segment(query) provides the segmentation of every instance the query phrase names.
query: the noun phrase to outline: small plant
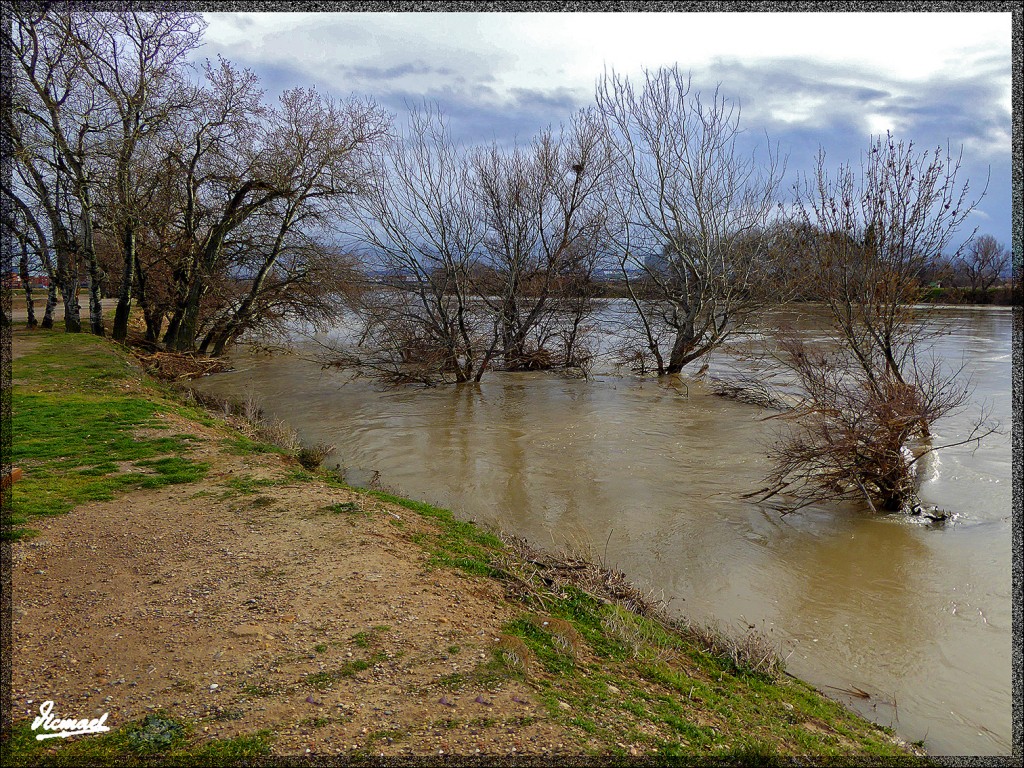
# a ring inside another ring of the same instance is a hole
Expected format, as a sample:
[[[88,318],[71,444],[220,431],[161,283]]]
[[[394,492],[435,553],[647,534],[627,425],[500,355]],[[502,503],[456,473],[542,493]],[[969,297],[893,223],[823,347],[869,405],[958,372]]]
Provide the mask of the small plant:
[[[275,695],[280,692],[279,688],[268,683],[246,683],[241,686],[241,690],[244,695],[256,697],[267,697]]]
[[[184,726],[178,722],[156,714],[149,714],[145,718],[140,725],[126,734],[126,741],[129,748],[137,754],[149,754],[163,752],[179,744],[184,740],[185,732]]]
[[[325,458],[334,450],[335,446],[323,443],[319,443],[313,446],[303,447],[298,450],[297,454],[297,458],[302,467],[308,470],[313,470],[319,467]]]
[[[365,510],[355,502],[341,502],[324,506],[322,511],[330,512],[336,514],[352,514],[368,516],[369,512]]]
[[[295,450],[299,445],[299,438],[294,429],[280,419],[271,421],[261,420],[255,425],[256,437],[266,443],[278,446],[288,451]]]
[[[578,631],[570,622],[552,616],[532,616],[530,622],[535,626],[550,634],[552,639],[552,644],[560,651],[574,655],[581,647],[582,639]]]
[[[531,666],[532,656],[530,649],[522,639],[512,635],[502,634],[496,640],[495,654],[510,667],[520,669],[524,674],[528,674]]]
[[[377,640],[379,635],[391,629],[388,625],[377,625],[368,630],[356,632],[351,639],[354,644],[361,648],[369,648],[372,643]]]

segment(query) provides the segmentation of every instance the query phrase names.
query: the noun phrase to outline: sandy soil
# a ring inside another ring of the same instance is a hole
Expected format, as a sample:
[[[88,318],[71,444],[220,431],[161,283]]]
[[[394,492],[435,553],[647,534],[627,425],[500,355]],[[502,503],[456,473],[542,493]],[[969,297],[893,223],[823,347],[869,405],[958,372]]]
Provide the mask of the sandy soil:
[[[200,720],[203,732],[220,737],[270,728],[277,733],[274,753],[338,753],[360,748],[373,755],[580,753],[581,739],[550,721],[527,688],[514,680],[453,690],[437,683],[446,675],[469,671],[490,658],[501,625],[514,616],[495,582],[425,566],[427,556],[409,535],[429,530],[429,523],[413,513],[335,488],[307,483],[259,488],[257,493],[238,495],[227,483],[232,477],[279,478],[297,468],[280,456],[237,457],[217,450],[218,434],[209,433],[193,455],[213,465],[203,482],[129,494],[116,501],[82,505],[66,515],[39,522],[40,536],[14,545],[13,700],[16,717],[35,716],[42,701],[53,700],[61,717],[95,717],[107,711],[111,727],[158,709]],[[371,514],[329,512],[326,505],[350,503]],[[195,434],[203,428],[182,422],[173,431]]]

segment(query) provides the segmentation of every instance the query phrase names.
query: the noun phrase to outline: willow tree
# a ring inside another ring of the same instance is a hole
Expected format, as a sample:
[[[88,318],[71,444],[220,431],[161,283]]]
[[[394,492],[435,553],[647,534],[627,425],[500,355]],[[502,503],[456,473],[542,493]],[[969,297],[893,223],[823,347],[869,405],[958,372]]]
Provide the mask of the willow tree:
[[[747,153],[740,147],[740,108],[716,89],[708,96],[693,89],[690,79],[674,67],[647,71],[638,89],[623,75],[608,73],[598,83],[596,96],[608,143],[615,162],[615,226],[611,231],[620,260],[622,274],[658,374],[674,374],[719,346],[777,296],[769,255],[778,188],[786,165],[769,144],[762,163],[754,152]]]

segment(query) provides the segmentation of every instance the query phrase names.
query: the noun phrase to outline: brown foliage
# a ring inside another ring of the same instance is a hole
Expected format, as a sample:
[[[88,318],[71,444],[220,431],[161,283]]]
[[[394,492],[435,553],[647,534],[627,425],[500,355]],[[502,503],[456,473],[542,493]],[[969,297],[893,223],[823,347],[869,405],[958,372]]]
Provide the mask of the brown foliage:
[[[904,382],[892,376],[869,377],[861,363],[846,347],[828,349],[811,345],[791,334],[780,342],[781,357],[798,378],[805,397],[803,405],[782,415],[791,428],[776,445],[771,455],[775,465],[768,482],[762,500],[784,492],[796,509],[818,501],[851,499],[864,501],[874,511],[900,511],[913,504],[916,488],[915,464],[922,456],[938,449],[931,445],[926,425],[965,406],[970,388],[934,363],[924,365],[913,359]],[[993,431],[980,423],[969,439],[975,440]]]

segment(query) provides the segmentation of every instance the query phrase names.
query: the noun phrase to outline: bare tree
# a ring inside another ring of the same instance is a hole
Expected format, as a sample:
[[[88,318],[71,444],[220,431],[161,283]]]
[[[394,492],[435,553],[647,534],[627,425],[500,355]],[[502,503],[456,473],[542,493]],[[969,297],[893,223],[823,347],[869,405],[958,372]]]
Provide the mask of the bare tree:
[[[756,493],[764,500],[781,493],[787,497],[788,512],[815,503],[847,499],[862,501],[875,512],[909,512],[918,507],[916,464],[925,456],[950,445],[936,446],[921,437],[921,423],[929,423],[965,408],[970,396],[970,386],[934,361],[925,363],[914,356],[906,358],[902,382],[891,376],[872,380],[850,346],[813,345],[790,333],[780,341],[780,357],[796,375],[804,397],[801,405],[783,415],[790,428],[778,441],[769,457],[775,462],[766,488]],[[979,418],[968,437],[949,445],[977,442],[996,429]],[[880,358],[875,364],[884,368],[886,362]]]
[[[14,205],[9,210],[15,215],[5,218],[4,224],[22,235],[32,244],[51,281],[50,295],[56,300],[55,290],[59,289],[64,303],[64,327],[67,332],[81,332],[80,304],[78,299],[80,276],[80,256],[75,231],[76,216],[72,195],[68,192],[69,178],[57,170],[57,151],[50,136],[44,131],[32,130],[37,127],[13,110],[5,116],[4,126],[12,148],[13,168],[10,185],[2,184],[3,195]],[[43,327],[52,327],[52,306],[44,318]]]
[[[159,222],[150,229],[162,247],[150,251],[171,260],[159,266],[170,271],[170,288],[165,299],[169,306],[152,305],[152,325],[161,325],[164,312],[168,318],[162,341],[169,348],[189,349],[195,344],[201,300],[209,288],[209,278],[217,267],[225,235],[238,223],[239,210],[254,193],[257,181],[251,178],[255,171],[258,130],[267,113],[257,75],[248,70],[241,70],[221,58],[215,65],[207,61],[204,71],[205,85],[197,93],[190,107],[160,144],[163,161],[153,168],[163,182],[158,198],[161,204]]]
[[[474,152],[473,159],[475,186],[487,227],[482,257],[486,279],[475,285],[482,302],[496,318],[503,364],[507,370],[553,367],[557,357],[548,347],[555,339],[561,344],[560,357],[567,364],[578,362],[582,320],[589,311],[593,286],[591,278],[605,223],[606,191],[611,164],[597,117],[590,110],[576,114],[569,126],[557,132],[543,130],[529,149],[502,150],[496,145]]]
[[[1010,254],[1007,248],[990,235],[983,235],[973,240],[967,249],[962,250],[952,266],[957,283],[962,285],[970,290],[971,300],[977,302],[989,302],[988,290],[1001,279],[1010,265]]]
[[[781,344],[779,359],[796,376],[805,401],[791,416],[792,431],[776,445],[767,496],[783,492],[802,505],[811,501],[859,497],[876,510],[894,511],[912,506],[915,491],[913,466],[921,456],[932,452],[930,424],[965,405],[971,390],[957,375],[926,359],[919,310],[914,307],[923,292],[920,278],[953,243],[957,230],[976,203],[969,201],[967,184],[957,185],[958,159],[940,149],[923,153],[889,136],[873,139],[858,175],[845,163],[834,176],[826,170],[824,152],[819,153],[815,174],[796,187],[795,218],[805,248],[817,264],[818,294],[827,307],[831,344],[820,350],[791,337]],[[979,419],[967,441],[977,440],[994,430]]]
[[[430,107],[411,111],[406,129],[378,148],[373,161],[376,172],[361,194],[350,199],[351,210],[364,251],[362,257],[371,270],[390,279],[364,295],[358,343],[343,356],[347,362],[359,364],[392,381],[432,383],[453,379],[457,382],[479,381],[499,346],[498,326],[486,323],[474,303],[473,270],[485,236],[484,220],[474,195],[472,165],[466,152],[452,140],[442,114]]]
[[[215,316],[210,333],[200,347],[204,351],[209,347],[215,356],[221,354],[226,344],[257,324],[270,306],[289,306],[309,322],[323,320],[337,310],[352,268],[317,244],[312,231],[318,228],[326,233],[332,221],[344,213],[343,199],[359,192],[369,171],[369,148],[383,137],[390,121],[374,104],[353,99],[341,103],[312,89],[296,88],[281,95],[280,108],[271,113],[267,133],[262,141],[267,158],[287,158],[283,176],[276,182],[288,188],[285,194],[253,212],[255,239],[247,237],[244,248],[245,268],[236,263],[231,271],[250,273],[245,292]],[[308,300],[305,307],[297,300],[300,295]],[[285,300],[284,292],[292,293],[292,300]]]
[[[772,273],[767,261],[773,215],[784,163],[770,146],[763,167],[754,155],[744,155],[738,146],[740,110],[716,89],[709,99],[693,89],[689,78],[676,67],[647,71],[640,91],[622,75],[606,74],[597,85],[597,104],[617,167],[616,225],[614,231],[623,277],[659,374],[672,374],[721,345],[777,294],[769,289]],[[667,360],[662,341],[669,344]]]
[[[259,103],[261,94],[256,78],[248,71],[239,72],[224,61],[207,69],[209,88],[181,137],[167,149],[172,162],[181,171],[176,182],[184,213],[181,237],[185,247],[179,251],[184,258],[175,270],[177,300],[165,338],[166,345],[179,350],[192,349],[212,323],[222,325],[212,342],[218,350],[238,333],[241,325],[252,325],[251,311],[269,273],[273,270],[289,232],[300,224],[341,210],[340,201],[355,193],[366,170],[366,151],[385,134],[388,119],[374,103],[353,98],[340,102],[309,89],[293,89],[281,95],[279,108],[269,109]],[[223,316],[223,307],[203,306],[211,287],[227,273],[231,241],[249,237],[248,224],[257,216],[276,220],[277,234],[257,257],[262,260],[249,282],[249,293]]]
[[[97,28],[88,26],[76,33],[78,18],[69,8],[35,10],[15,4],[12,15],[13,26],[9,47],[12,56],[15,87],[14,112],[23,116],[36,128],[46,133],[54,150],[51,174],[39,174],[35,181],[51,186],[64,178],[71,193],[75,217],[75,247],[88,271],[89,284],[90,330],[99,336],[105,333],[101,304],[104,275],[97,262],[94,245],[94,230],[96,221],[95,198],[101,172],[98,161],[99,146],[113,122],[111,111],[100,90],[91,83],[82,66],[81,45],[92,45],[98,34]],[[42,190],[43,197],[57,196],[50,190]]]
[[[93,87],[101,93],[111,114],[111,121],[103,143],[95,149],[101,155],[106,175],[105,181],[112,189],[105,214],[107,225],[116,235],[115,241],[120,252],[120,287],[111,338],[125,340],[135,279],[137,237],[142,224],[145,200],[138,200],[139,174],[146,166],[136,161],[139,151],[188,105],[194,93],[184,76],[186,55],[198,46],[205,23],[197,13],[163,11],[148,13],[128,10],[123,12],[79,12],[64,30],[76,48],[77,61]]]
[[[920,302],[924,288],[920,278],[953,243],[958,230],[977,203],[969,198],[969,185],[956,183],[961,158],[941,149],[921,152],[911,143],[897,142],[889,135],[873,139],[857,173],[849,163],[841,164],[833,176],[828,170],[823,150],[819,154],[814,174],[795,187],[794,217],[802,232],[810,234],[803,243],[819,270],[815,275],[821,300],[827,305],[837,337],[849,348],[859,362],[869,383],[882,387],[882,380],[891,376],[897,383],[905,383],[904,369],[915,358],[916,346],[924,327],[914,306]]]

